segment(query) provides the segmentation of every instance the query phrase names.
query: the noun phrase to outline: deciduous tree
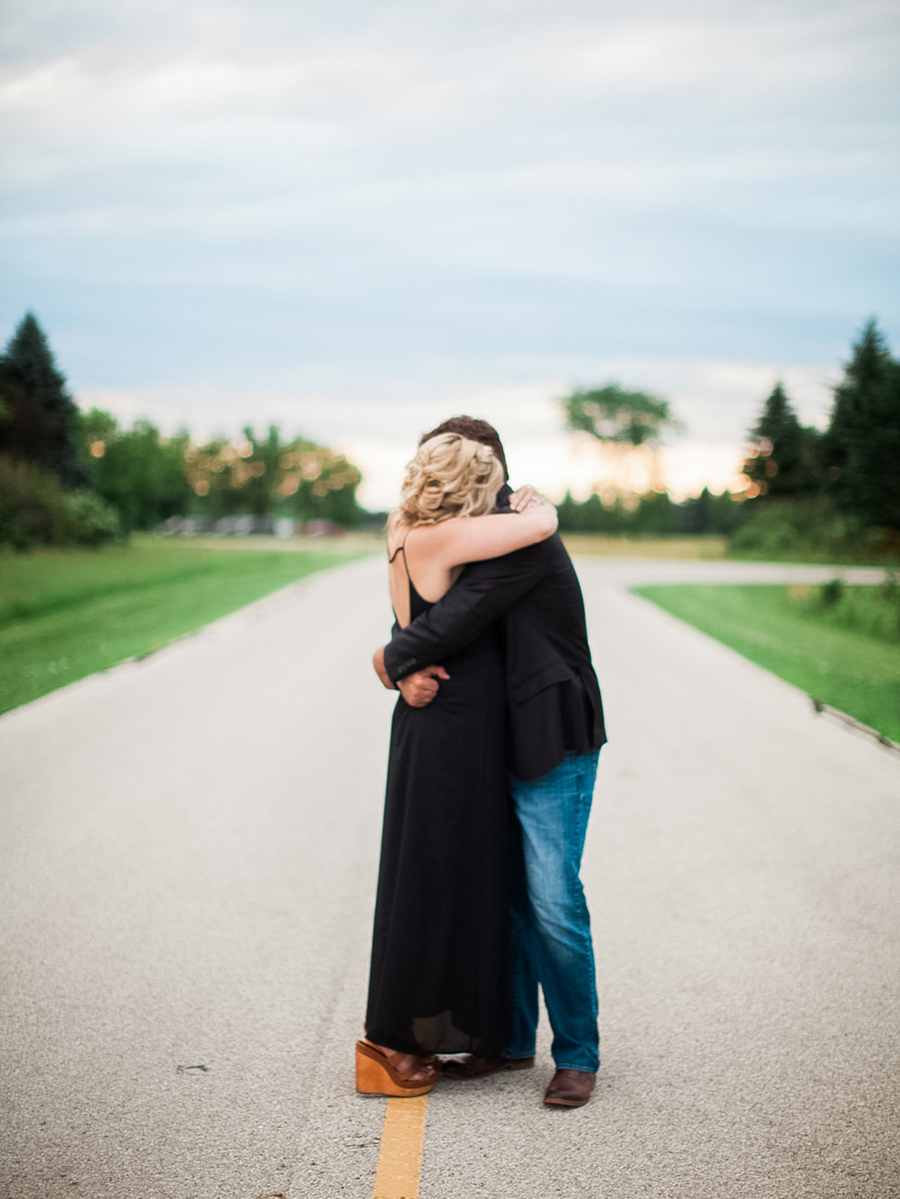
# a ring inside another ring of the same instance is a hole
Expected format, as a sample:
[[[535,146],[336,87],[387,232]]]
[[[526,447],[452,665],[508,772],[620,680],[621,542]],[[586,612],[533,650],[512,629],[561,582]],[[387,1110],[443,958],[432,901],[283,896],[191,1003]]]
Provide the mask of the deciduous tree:
[[[561,400],[567,428],[572,431],[585,431],[604,443],[635,447],[658,444],[666,431],[681,429],[681,424],[673,415],[668,401],[647,393],[624,390],[616,384],[611,383],[599,389],[575,391]]]
[[[361,512],[354,495],[361,478],[360,471],[343,456],[328,448],[299,438],[283,444],[278,428],[272,425],[265,436],[260,437],[249,427],[244,430],[244,440],[238,447],[222,440],[199,446],[189,446],[185,456],[185,468],[190,485],[196,497],[193,507],[214,517],[238,514],[263,515],[274,514],[306,521],[320,519],[351,527],[359,522]]]
[[[611,453],[613,485],[615,489],[638,493],[648,488],[662,492],[664,487],[658,456],[659,446],[665,432],[682,430],[682,423],[673,415],[669,401],[649,393],[625,390],[613,382],[601,388],[575,391],[560,400],[567,430],[588,433]]]
[[[152,528],[170,516],[184,514],[192,493],[183,469],[187,435],[164,439],[156,427],[146,420],[138,420],[130,430],[121,429],[113,415],[96,409],[80,416],[81,455],[94,490],[118,510],[126,531]]]

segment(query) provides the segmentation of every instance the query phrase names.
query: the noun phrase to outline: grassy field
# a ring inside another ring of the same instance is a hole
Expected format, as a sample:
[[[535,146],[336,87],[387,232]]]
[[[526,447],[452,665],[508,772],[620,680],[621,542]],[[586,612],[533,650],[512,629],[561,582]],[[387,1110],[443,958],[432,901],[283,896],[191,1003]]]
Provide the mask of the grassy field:
[[[643,538],[615,537],[592,534],[574,534],[564,533],[561,538],[571,554],[586,556],[694,560],[720,560],[726,558],[727,542],[725,538],[716,536],[692,537],[649,537]]]
[[[306,575],[360,556],[362,548],[328,544],[286,553],[272,548],[243,550],[227,542],[228,550],[146,537],[134,539],[130,545],[99,550],[45,550],[26,555],[2,554],[0,567],[0,712],[6,711],[75,680],[135,656],[143,656],[171,641]]]
[[[640,588],[636,591],[672,614],[708,634],[816,698],[856,718],[895,741],[900,741],[900,644],[897,597],[886,588],[844,587],[829,605],[820,588],[755,585],[665,585]]]
[[[698,536],[618,537],[595,534],[577,534],[563,533],[562,538],[571,554],[582,556],[692,560],[717,560],[756,561],[837,565],[841,564],[886,567],[898,564],[897,555],[870,553],[860,550],[854,554],[808,550],[758,551],[732,548],[727,538],[715,535]]]

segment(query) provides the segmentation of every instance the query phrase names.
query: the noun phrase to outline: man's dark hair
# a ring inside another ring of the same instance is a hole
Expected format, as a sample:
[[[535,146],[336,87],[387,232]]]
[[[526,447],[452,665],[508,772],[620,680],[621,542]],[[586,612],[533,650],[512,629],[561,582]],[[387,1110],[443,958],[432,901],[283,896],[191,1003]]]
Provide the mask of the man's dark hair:
[[[442,434],[453,433],[489,446],[493,451],[503,467],[505,478],[509,478],[508,468],[503,447],[499,435],[494,427],[485,420],[463,415],[450,418],[434,429],[422,435],[419,442],[420,447],[425,441]]]

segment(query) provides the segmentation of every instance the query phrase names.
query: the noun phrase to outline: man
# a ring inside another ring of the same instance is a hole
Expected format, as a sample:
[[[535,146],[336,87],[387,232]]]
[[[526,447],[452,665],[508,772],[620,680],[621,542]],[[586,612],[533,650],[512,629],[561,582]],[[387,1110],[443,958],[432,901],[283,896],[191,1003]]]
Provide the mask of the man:
[[[447,673],[438,663],[470,642],[490,623],[499,620],[505,651],[510,760],[510,788],[517,819],[511,929],[512,1041],[504,1058],[465,1057],[445,1064],[444,1076],[474,1080],[506,1069],[533,1067],[540,982],[554,1036],[552,1049],[556,1070],[543,1099],[550,1106],[581,1107],[590,1100],[599,1066],[596,981],[589,917],[579,873],[600,748],[606,742],[600,693],[588,646],[582,595],[575,571],[558,534],[550,539],[497,559],[470,564],[446,595],[430,610],[402,630],[396,627],[391,642],[375,653],[375,667],[386,687],[398,686],[407,702],[417,708],[433,701]],[[496,430],[485,421],[456,416],[422,437],[421,442],[442,433],[456,433],[491,446],[507,471],[504,451]],[[510,511],[510,488],[505,484],[498,497],[497,509]]]

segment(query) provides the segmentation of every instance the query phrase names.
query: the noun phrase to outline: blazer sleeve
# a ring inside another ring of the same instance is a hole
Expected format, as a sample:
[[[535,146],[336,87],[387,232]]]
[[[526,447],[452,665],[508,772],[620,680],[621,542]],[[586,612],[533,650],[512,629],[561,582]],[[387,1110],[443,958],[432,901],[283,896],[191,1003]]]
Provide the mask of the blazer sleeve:
[[[460,577],[434,607],[414,620],[404,629],[395,632],[384,652],[385,669],[394,683],[431,664],[436,664],[469,644],[492,622],[497,619],[542,579],[547,567],[545,555],[541,551],[543,542],[498,558],[469,564]]]

